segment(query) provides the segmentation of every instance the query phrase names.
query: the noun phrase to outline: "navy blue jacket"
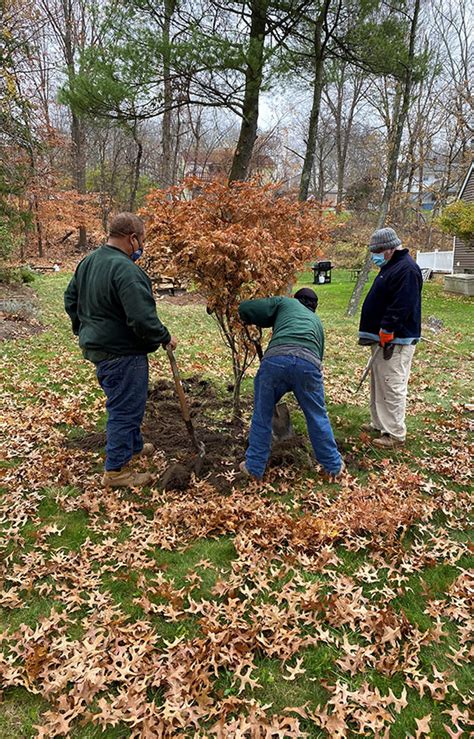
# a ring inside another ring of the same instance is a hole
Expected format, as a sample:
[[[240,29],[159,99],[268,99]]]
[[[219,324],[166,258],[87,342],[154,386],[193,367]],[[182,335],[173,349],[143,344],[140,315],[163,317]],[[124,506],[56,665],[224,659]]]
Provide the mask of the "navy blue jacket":
[[[393,332],[398,339],[421,338],[421,292],[423,283],[421,271],[406,249],[395,251],[388,263],[382,267],[364,301],[361,312],[359,331],[363,334],[371,334],[377,337],[381,328],[388,332]]]

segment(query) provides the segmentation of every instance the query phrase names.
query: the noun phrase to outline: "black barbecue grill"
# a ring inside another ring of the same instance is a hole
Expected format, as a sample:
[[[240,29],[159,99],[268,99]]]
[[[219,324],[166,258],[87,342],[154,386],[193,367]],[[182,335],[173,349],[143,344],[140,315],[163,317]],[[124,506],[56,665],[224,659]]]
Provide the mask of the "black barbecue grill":
[[[313,284],[326,284],[331,283],[331,274],[332,266],[330,261],[321,261],[312,265],[312,269],[314,274]]]

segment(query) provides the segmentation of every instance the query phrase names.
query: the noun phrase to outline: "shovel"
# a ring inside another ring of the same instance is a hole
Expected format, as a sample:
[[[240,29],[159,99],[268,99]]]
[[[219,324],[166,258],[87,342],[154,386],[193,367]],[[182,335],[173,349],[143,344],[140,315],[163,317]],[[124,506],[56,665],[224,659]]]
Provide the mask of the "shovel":
[[[382,347],[378,345],[376,350],[371,355],[363,372],[361,378],[357,387],[353,394],[357,394],[361,388],[373,365],[376,358],[380,351]]]
[[[182,385],[175,357],[173,351],[169,345],[166,348],[175,384],[177,394],[184,422],[191,439],[193,446],[196,451],[198,456],[198,460],[195,467],[196,475],[200,471],[206,453],[205,444],[197,439],[194,427],[191,418],[189,408]]]
[[[295,433],[292,426],[288,407],[286,403],[278,403],[274,409],[272,421],[272,436],[275,441],[282,441],[294,437]],[[245,323],[244,326],[247,337],[253,344],[260,362],[263,360],[263,350],[260,342],[261,334],[261,329],[259,329],[259,339],[253,339]]]
[[[361,387],[370,371],[374,363],[374,361],[377,356],[382,348],[380,344],[371,356],[362,374],[361,378],[357,387],[353,394],[358,394]],[[386,361],[390,360],[392,358],[395,347],[391,342],[390,344],[386,344],[383,348],[383,356]]]

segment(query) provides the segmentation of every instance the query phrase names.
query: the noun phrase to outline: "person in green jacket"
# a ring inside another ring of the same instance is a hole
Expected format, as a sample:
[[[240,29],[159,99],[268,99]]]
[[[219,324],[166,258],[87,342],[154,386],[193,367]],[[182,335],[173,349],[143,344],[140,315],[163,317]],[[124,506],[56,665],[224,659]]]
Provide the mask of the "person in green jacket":
[[[309,288],[302,288],[291,298],[282,296],[243,301],[238,307],[240,318],[244,323],[273,329],[273,334],[254,381],[254,408],[245,460],[240,465],[241,472],[260,480],[263,476],[271,450],[272,418],[275,406],[286,392],[293,392],[305,416],[309,435],[315,456],[331,481],[338,480],[345,467],[336,444],[326,409],[322,373],[322,362],[324,351],[324,332],[320,319],[315,313],[318,301],[316,294]]]
[[[153,451],[153,444],[144,444],[141,430],[148,390],[148,354],[160,347],[176,349],[177,341],[158,318],[150,279],[136,263],[143,252],[145,233],[143,220],[131,213],[123,212],[112,218],[107,242],[87,256],[80,262],[65,292],[65,309],[71,320],[73,332],[77,335],[84,357],[95,364],[98,381],[106,396],[106,408],[108,413],[105,470],[103,481],[104,487],[130,487],[147,485],[151,480],[150,473],[134,473],[127,465],[135,455],[149,456]]]

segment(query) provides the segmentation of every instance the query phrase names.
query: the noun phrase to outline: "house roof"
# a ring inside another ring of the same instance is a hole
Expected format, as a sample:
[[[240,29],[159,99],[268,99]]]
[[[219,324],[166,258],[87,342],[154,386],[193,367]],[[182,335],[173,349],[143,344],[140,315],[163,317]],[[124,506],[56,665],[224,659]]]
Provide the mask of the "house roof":
[[[459,199],[461,199],[468,184],[472,173],[473,173],[474,169],[474,159],[471,163],[471,164],[464,180],[459,191],[458,198]]]

